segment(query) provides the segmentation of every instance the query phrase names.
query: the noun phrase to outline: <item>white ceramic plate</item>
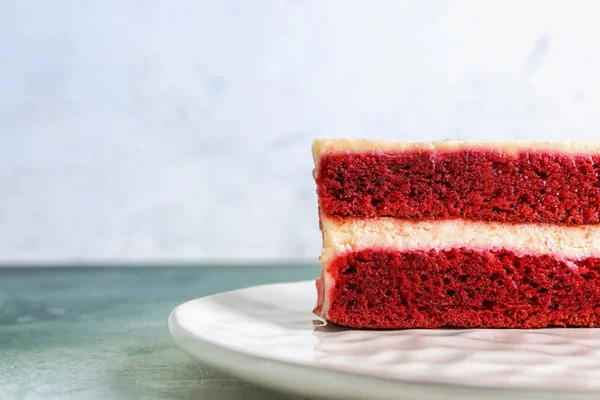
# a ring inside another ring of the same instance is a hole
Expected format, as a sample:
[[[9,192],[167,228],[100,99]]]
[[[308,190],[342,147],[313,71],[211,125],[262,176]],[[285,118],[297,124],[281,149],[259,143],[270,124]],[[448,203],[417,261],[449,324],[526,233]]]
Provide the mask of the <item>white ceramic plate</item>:
[[[342,399],[516,399],[600,399],[600,329],[490,330],[429,330],[365,331],[349,330],[327,324],[311,313],[316,295],[313,281],[254,287],[193,300],[177,307],[170,316],[169,327],[175,343],[204,363],[247,381],[288,392],[321,398]]]

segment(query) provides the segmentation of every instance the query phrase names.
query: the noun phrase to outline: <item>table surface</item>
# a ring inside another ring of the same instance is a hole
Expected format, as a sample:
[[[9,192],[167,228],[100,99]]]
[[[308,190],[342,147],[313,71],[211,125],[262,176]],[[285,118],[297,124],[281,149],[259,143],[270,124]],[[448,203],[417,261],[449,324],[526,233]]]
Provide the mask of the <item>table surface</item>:
[[[164,267],[0,268],[0,399],[19,399],[220,399],[266,400],[290,398],[285,395],[262,389],[208,369],[174,346],[168,333],[167,322],[170,311],[182,302],[214,293],[260,284],[313,279],[319,271],[316,265],[287,265],[263,267]]]

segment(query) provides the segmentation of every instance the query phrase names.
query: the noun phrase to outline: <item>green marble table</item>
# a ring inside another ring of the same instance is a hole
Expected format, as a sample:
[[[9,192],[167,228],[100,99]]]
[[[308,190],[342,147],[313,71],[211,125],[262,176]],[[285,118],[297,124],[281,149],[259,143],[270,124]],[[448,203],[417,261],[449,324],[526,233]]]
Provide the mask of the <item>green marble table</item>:
[[[218,292],[260,284],[311,279],[319,272],[316,265],[288,265],[276,267],[160,267],[0,268],[0,400],[21,399],[206,399],[215,400],[236,399],[251,400],[282,399],[290,397],[250,385],[204,367],[172,344],[167,327],[167,318],[173,308],[184,301]]]

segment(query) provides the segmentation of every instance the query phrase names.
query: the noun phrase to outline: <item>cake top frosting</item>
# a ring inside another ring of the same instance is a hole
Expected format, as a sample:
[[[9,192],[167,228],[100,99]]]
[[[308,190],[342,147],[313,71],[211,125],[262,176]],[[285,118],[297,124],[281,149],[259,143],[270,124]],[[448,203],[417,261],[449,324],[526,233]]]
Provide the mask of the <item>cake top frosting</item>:
[[[325,154],[351,152],[382,152],[399,151],[422,150],[445,151],[460,150],[472,148],[477,149],[491,149],[509,153],[516,153],[522,151],[531,150],[580,154],[600,154],[600,142],[587,142],[527,141],[490,141],[449,139],[441,141],[423,142],[417,142],[386,140],[354,139],[320,139],[313,142],[312,151],[316,162]]]

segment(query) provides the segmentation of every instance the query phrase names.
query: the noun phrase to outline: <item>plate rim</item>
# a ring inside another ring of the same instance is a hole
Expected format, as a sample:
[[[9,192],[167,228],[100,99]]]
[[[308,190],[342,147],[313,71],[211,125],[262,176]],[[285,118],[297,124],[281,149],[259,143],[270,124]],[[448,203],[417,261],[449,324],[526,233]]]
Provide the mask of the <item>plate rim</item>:
[[[408,399],[444,399],[448,399],[449,394],[464,399],[478,399],[484,395],[490,400],[522,397],[529,399],[564,399],[566,395],[570,399],[597,399],[600,395],[598,391],[578,391],[522,388],[484,387],[470,386],[458,383],[415,381],[400,379],[394,379],[353,372],[336,370],[318,366],[311,366],[258,355],[252,353],[223,346],[184,328],[178,321],[181,310],[214,297],[231,295],[250,290],[256,290],[266,287],[293,285],[315,285],[313,280],[273,283],[250,286],[204,296],[184,302],[173,309],[168,317],[168,328],[173,342],[184,351],[207,366],[236,377],[244,381],[283,392],[293,393],[318,397],[323,395],[324,391],[315,388],[324,388],[328,398],[353,399],[364,399],[365,395],[374,396],[372,389],[365,393],[363,389],[377,387],[377,397],[383,399],[397,399],[399,391]],[[253,368],[249,370],[235,366],[239,364],[252,364]],[[344,385],[331,383],[344,380]],[[295,379],[288,379],[291,374]]]

